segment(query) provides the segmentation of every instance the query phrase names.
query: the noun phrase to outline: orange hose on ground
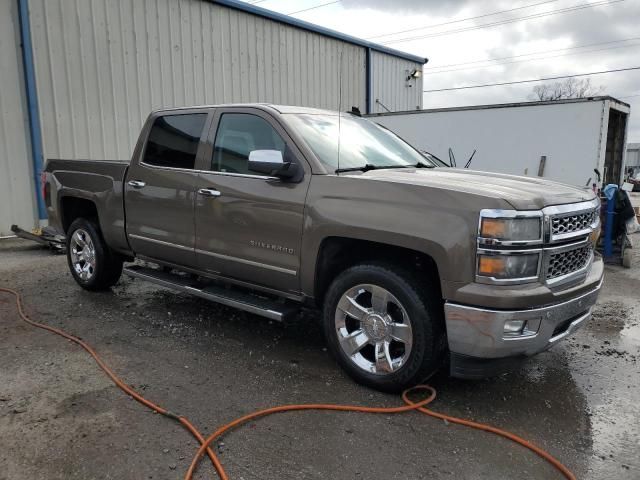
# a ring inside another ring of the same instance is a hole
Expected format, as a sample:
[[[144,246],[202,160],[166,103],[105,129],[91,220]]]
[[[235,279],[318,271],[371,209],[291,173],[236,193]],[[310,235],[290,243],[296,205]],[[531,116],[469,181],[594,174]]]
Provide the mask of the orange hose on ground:
[[[529,449],[547,461],[569,480],[577,480],[570,470],[550,454],[539,447],[516,435],[492,426],[442,414],[430,410],[424,407],[435,399],[436,395],[435,389],[428,385],[418,385],[403,392],[402,397],[406,405],[398,407],[370,407],[322,404],[304,404],[279,406],[257,411],[236,419],[219,428],[205,440],[192,460],[190,467],[185,476],[185,480],[191,480],[197,466],[206,448],[217,438],[231,429],[258,417],[264,417],[276,413],[291,411],[310,410],[326,410],[371,413],[381,413],[385,414],[406,412],[412,410],[417,410],[427,415],[465,426],[493,433],[508,439]],[[408,394],[418,390],[427,390],[431,392],[427,398],[417,402],[410,401]],[[217,470],[221,480],[230,480],[223,468],[222,470]]]
[[[572,480],[576,478],[572,472],[558,460],[546,451],[521,437],[507,431],[485,424],[447,415],[433,411],[427,408],[420,406],[417,410],[427,415],[453,423],[488,432],[501,436],[521,445],[537,454],[548,462],[553,466],[567,479]],[[417,406],[418,404],[411,401],[408,397],[408,392],[412,390],[410,389],[402,393],[402,397],[405,402],[410,405]]]
[[[433,417],[445,420],[449,422],[496,434],[519,444],[532,451],[548,462],[560,472],[567,480],[577,480],[570,470],[546,451],[522,438],[509,432],[492,426],[439,413],[425,407],[436,398],[436,392],[433,387],[426,385],[420,385],[404,391],[401,396],[406,405],[395,407],[372,407],[326,404],[296,404],[279,406],[257,411],[236,419],[220,427],[206,439],[200,433],[185,417],[177,415],[163,408],[144,398],[123,382],[100,358],[93,348],[78,338],[54,327],[32,321],[23,311],[20,294],[14,290],[0,287],[0,291],[15,295],[19,317],[30,325],[55,333],[76,343],[86,350],[95,360],[100,367],[119,388],[142,404],[155,411],[178,421],[199,441],[201,445],[194,457],[185,476],[185,480],[191,480],[197,466],[205,452],[210,459],[221,480],[230,480],[217,457],[210,447],[211,442],[228,431],[245,423],[250,420],[282,412],[308,410],[323,410],[386,414],[407,412],[412,410],[416,410]],[[428,397],[417,402],[411,400],[408,394],[420,390],[426,390],[430,392]]]
[[[115,385],[137,401],[150,409],[177,421],[187,429],[202,445],[204,438],[200,432],[192,425],[186,417],[177,415],[143,397],[132,388],[124,383],[102,360],[92,347],[80,339],[60,329],[47,325],[36,322],[28,318],[23,309],[21,297],[19,293],[11,289],[0,287],[0,292],[5,292],[11,294],[15,297],[18,313],[21,319],[32,326],[43,329],[61,336],[79,345],[91,355],[99,366],[107,375]],[[222,466],[215,454],[209,447],[206,447],[206,452],[213,464],[214,468],[218,471],[222,470]]]

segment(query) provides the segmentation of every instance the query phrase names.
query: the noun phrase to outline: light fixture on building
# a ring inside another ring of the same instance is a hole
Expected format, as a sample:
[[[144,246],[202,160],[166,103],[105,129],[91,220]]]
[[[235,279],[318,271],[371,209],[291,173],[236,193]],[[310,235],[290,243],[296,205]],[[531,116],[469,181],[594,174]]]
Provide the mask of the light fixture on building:
[[[421,77],[422,71],[417,69],[413,69],[409,74],[406,79],[406,81],[412,80],[413,79],[417,79]]]

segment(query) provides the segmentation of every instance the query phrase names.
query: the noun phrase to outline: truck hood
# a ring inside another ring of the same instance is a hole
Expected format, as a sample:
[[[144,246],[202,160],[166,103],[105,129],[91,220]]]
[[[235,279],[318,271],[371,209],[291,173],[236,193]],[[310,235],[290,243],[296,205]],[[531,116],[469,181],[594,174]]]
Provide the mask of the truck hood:
[[[547,206],[579,202],[593,199],[595,195],[591,190],[578,188],[573,186],[536,177],[529,177],[491,173],[464,169],[444,168],[435,168],[431,169],[390,169],[372,170],[361,175],[372,180],[407,184],[467,193],[494,198],[500,198],[511,204],[515,209],[522,210],[540,209]]]

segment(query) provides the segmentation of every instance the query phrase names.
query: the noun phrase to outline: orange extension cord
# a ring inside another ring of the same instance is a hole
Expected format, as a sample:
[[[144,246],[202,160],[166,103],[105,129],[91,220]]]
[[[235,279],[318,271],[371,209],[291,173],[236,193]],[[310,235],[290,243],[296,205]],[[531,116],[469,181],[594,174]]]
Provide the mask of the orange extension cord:
[[[125,383],[104,363],[92,347],[80,339],[57,328],[30,320],[24,311],[20,294],[14,290],[0,287],[0,292],[5,292],[15,296],[17,309],[21,319],[31,325],[57,334],[79,345],[91,355],[99,366],[114,383],[118,387],[140,403],[156,412],[176,420],[194,436],[201,445],[194,457],[184,479],[191,480],[197,466],[202,457],[206,452],[221,480],[228,480],[229,478],[219,460],[209,445],[216,439],[228,431],[254,419],[281,412],[307,410],[325,410],[384,414],[401,413],[416,410],[430,416],[445,420],[449,422],[493,433],[517,443],[529,449],[550,463],[567,479],[572,480],[576,478],[570,470],[547,452],[515,434],[487,425],[435,412],[425,407],[435,399],[437,393],[433,387],[426,385],[420,385],[407,390],[401,395],[405,405],[397,407],[371,407],[325,404],[297,404],[279,406],[257,411],[234,420],[220,427],[205,440],[203,436],[191,423],[186,417],[178,415],[146,399]],[[420,390],[427,390],[430,396],[415,403],[409,398],[409,394]]]

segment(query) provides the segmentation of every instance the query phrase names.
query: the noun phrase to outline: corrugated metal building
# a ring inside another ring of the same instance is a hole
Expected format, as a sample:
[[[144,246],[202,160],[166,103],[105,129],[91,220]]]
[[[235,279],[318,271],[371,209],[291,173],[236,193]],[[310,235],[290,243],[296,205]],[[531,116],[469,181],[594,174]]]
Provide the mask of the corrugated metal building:
[[[37,212],[35,206],[35,194],[33,176],[33,166],[29,136],[29,126],[25,100],[24,75],[22,65],[20,45],[20,30],[17,20],[17,5],[10,5],[11,0],[0,0],[0,236],[8,234],[11,223],[24,222],[28,227],[33,226],[37,218]]]
[[[346,110],[355,105],[365,112],[422,108],[422,77],[410,73],[421,70],[426,60],[233,0],[0,0],[0,218],[0,235],[6,235],[12,222],[30,229],[45,212],[38,208],[38,176],[44,158],[128,160],[142,123],[150,111],[159,107],[242,102],[267,102]]]

